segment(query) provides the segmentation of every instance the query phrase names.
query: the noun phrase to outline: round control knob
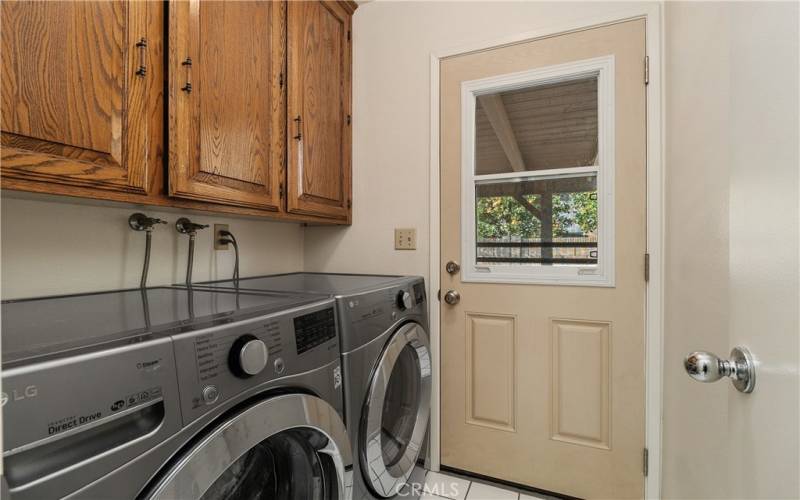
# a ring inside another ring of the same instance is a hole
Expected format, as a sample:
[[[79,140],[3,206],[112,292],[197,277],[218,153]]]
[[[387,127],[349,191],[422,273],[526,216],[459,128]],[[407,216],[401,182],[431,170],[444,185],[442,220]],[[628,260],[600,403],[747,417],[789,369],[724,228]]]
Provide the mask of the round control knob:
[[[400,310],[406,310],[412,308],[414,304],[413,305],[412,297],[410,293],[406,291],[400,291],[397,296],[397,304]]]
[[[219,391],[216,386],[212,385],[208,385],[203,389],[202,394],[203,399],[207,404],[211,404],[217,401],[219,397]]]
[[[268,359],[268,351],[264,342],[249,334],[238,338],[233,344],[229,353],[229,366],[232,372],[237,376],[241,378],[247,378],[259,374],[266,366]]]

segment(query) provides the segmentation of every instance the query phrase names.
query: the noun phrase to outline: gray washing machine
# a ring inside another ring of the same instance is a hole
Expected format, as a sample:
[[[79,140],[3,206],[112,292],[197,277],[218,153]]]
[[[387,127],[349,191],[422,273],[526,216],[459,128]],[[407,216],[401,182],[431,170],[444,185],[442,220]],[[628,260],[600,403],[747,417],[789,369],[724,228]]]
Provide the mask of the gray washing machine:
[[[56,498],[85,499],[244,499],[343,500],[351,497],[353,459],[343,418],[342,380],[334,301],[311,294],[258,294],[159,287],[146,290],[131,290],[6,302],[2,304],[3,363],[2,384],[4,468],[12,500]]]
[[[279,290],[307,293],[311,292],[335,297],[338,315],[345,386],[345,416],[354,456],[354,496],[355,500],[390,498],[400,493],[418,495],[420,490],[400,491],[409,482],[420,484],[424,479],[424,470],[416,464],[426,453],[424,446],[429,422],[431,385],[431,360],[428,331],[427,306],[424,280],[419,277],[316,273],[291,273],[287,274],[239,279],[238,290],[259,291]],[[237,289],[233,280],[197,284],[205,287]]]

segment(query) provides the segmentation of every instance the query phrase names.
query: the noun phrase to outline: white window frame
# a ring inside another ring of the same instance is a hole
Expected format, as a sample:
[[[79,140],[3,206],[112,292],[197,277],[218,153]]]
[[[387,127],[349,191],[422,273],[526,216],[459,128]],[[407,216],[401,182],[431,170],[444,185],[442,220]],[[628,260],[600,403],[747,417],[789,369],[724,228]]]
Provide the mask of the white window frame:
[[[613,287],[615,282],[614,265],[614,66],[614,55],[600,57],[475,80],[461,82],[462,174],[461,232],[462,248],[462,282],[544,284]],[[556,266],[492,264],[476,265],[476,242],[475,219],[476,210],[475,189],[476,182],[502,180],[534,180],[588,173],[597,173],[598,213],[598,263],[594,266]],[[482,175],[475,175],[475,120],[476,100],[478,96],[521,89],[541,85],[583,79],[590,76],[598,76],[598,165],[578,167]]]

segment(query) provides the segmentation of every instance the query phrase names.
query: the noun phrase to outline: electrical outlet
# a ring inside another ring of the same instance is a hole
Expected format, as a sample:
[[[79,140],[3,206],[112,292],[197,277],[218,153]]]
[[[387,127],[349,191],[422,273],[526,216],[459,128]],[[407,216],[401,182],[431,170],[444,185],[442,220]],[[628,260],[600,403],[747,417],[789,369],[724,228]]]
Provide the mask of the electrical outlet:
[[[396,250],[416,250],[416,228],[396,228],[394,237]]]
[[[214,250],[229,250],[229,243],[220,243],[220,239],[223,238],[220,231],[228,231],[230,227],[226,224],[214,224]]]

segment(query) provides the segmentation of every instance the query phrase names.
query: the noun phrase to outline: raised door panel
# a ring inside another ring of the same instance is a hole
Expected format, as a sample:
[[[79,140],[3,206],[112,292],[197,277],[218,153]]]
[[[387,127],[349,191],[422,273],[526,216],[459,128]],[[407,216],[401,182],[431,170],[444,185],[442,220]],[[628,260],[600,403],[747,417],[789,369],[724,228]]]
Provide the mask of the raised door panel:
[[[475,313],[468,313],[466,315],[466,354],[465,358],[466,370],[466,420],[467,424],[514,432],[515,431],[517,379],[516,374],[516,317],[507,315]]]
[[[289,146],[287,208],[289,212],[345,219],[350,217],[351,160],[350,103],[351,62],[350,32],[351,14],[350,5],[337,2],[315,1],[311,2],[290,2],[288,9],[288,71],[289,77],[288,94]]]
[[[611,325],[607,322],[551,319],[552,370],[551,381],[551,439],[573,444],[605,449],[610,449],[611,393],[610,338]]]
[[[280,193],[285,155],[285,93],[283,89],[283,72],[285,57],[285,2],[232,2],[195,0],[189,2],[177,1],[170,3],[170,196],[276,211],[280,209]]]
[[[42,183],[78,188],[89,188],[146,195],[154,189],[161,165],[163,81],[161,77],[163,5],[157,2],[10,2],[2,2],[2,104],[1,121],[3,187],[43,191]],[[63,187],[52,191],[64,192]]]

